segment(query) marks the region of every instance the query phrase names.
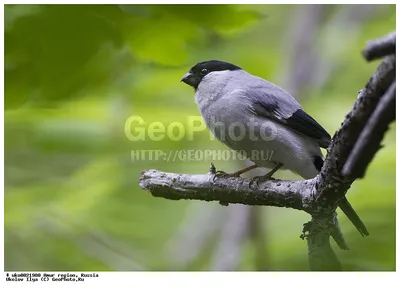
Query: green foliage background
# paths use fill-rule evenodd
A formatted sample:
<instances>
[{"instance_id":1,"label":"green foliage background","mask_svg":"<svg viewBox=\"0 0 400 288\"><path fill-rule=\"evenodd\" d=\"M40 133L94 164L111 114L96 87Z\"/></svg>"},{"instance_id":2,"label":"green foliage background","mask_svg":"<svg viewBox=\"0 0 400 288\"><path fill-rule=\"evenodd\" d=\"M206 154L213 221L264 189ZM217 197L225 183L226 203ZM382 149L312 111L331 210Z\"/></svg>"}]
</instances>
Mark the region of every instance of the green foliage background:
<instances>
[{"instance_id":1,"label":"green foliage background","mask_svg":"<svg viewBox=\"0 0 400 288\"><path fill-rule=\"evenodd\" d=\"M188 116L199 116L191 89L178 81L194 63L210 59L218 59L235 63L251 73L279 84L279 74L286 59L284 39L289 20L299 6L281 5L5 5L5 270L170 270L175 269L208 270L217 239L212 240L200 257L186 267L174 267L166 249L191 207L189 201L171 201L155 198L139 188L138 179L142 170L153 168L170 172L206 173L210 161L187 162L131 161L131 149L224 149L223 145L211 140L207 131L195 135L195 140L129 141L125 134L125 121L132 115L140 116L147 122L160 121L166 125L176 121L185 123ZM322 87L308 87L300 96L303 107L333 135L356 99L357 91L364 86L380 62L366 63L360 53L367 40L378 38L395 29L395 5L379 7L357 29L333 27L330 19L351 6L327 6L317 34L312 37L320 57L334 63L336 69ZM395 270L395 128L393 124L384 141L385 147L379 151L369 168L365 179L356 181L348 194L349 199L369 229L371 236L363 239L343 215L338 216L351 251L336 250L346 270ZM265 245L270 270L308 270L306 243L299 238L303 224L310 218L304 213L288 209L266 207L262 209L263 231L267 238ZM239 270L252 270L256 268L253 260L257 246L244 242ZM215 161L217 168L227 171L233 170L233 162ZM291 173L279 172L278 177L296 179ZM218 205L213 202L200 205Z\"/></svg>"}]
</instances>

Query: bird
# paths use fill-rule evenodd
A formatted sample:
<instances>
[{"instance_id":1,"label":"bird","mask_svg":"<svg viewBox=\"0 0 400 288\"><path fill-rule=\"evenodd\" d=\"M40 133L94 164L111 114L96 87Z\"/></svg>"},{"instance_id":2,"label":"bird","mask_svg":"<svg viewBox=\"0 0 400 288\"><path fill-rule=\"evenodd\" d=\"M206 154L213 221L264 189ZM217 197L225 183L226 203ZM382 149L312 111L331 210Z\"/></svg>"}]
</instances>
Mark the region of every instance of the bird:
<instances>
[{"instance_id":1,"label":"bird","mask_svg":"<svg viewBox=\"0 0 400 288\"><path fill-rule=\"evenodd\" d=\"M258 167L271 169L268 173L262 176L256 176L251 180L257 183L271 179L274 173L279 170L289 170L305 179L311 179L317 176L320 172L324 163L324 159L321 148L327 149L331 142L331 136L317 121L304 111L302 107L293 96L282 88L264 79L251 74L234 64L218 60L208 60L196 64L182 77L181 81L195 89L195 102L206 125L213 135L220 141L232 149L239 152L253 162L254 164L233 173L228 173L221 171L221 175L238 177L242 174ZM363 236L369 235L368 230L345 196L340 202L339 207ZM263 158L262 155L270 155Z\"/></svg>"}]
</instances>

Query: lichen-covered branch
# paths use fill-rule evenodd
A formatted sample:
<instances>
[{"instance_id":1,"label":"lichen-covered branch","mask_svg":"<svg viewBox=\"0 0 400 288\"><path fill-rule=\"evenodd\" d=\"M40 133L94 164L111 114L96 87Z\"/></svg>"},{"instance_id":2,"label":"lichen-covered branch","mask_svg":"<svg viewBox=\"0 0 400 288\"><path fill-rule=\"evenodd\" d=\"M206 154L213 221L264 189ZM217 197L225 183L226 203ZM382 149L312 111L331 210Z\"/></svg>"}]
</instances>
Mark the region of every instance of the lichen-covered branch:
<instances>
[{"instance_id":1,"label":"lichen-covered branch","mask_svg":"<svg viewBox=\"0 0 400 288\"><path fill-rule=\"evenodd\" d=\"M156 197L161 197L172 200L179 200L184 199L210 201L218 201L222 203L236 203L240 204L269 206L286 207L310 212L310 208L309 204L312 200L313 188L315 184L314 180L300 181L278 180L273 180L260 183L258 189L250 188L250 180L243 178L229 178L215 177L213 173L196 175L167 173L155 170L143 171L139 183L142 188L149 190L152 195Z\"/></svg>"}]
</instances>

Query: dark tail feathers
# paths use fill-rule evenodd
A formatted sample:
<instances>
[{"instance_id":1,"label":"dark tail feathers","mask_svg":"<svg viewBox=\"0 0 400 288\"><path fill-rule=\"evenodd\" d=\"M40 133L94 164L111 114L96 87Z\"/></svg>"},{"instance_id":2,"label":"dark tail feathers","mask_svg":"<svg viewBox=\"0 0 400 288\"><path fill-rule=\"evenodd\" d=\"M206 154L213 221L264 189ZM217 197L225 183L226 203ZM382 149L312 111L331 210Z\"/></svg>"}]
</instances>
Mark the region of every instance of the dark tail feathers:
<instances>
[{"instance_id":1,"label":"dark tail feathers","mask_svg":"<svg viewBox=\"0 0 400 288\"><path fill-rule=\"evenodd\" d=\"M366 227L353 208L349 202L345 197L340 203L339 206L340 208L353 224L355 226L362 236L367 236L370 234L369 233Z\"/></svg>"}]
</instances>

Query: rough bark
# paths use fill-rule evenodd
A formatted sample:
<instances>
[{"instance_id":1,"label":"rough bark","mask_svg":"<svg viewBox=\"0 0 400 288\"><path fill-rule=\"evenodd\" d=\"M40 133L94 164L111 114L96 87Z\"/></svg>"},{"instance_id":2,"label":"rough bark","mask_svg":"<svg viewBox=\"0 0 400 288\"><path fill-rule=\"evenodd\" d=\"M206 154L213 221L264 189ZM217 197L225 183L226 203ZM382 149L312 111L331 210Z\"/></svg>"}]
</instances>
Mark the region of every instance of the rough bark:
<instances>
[{"instance_id":1,"label":"rough bark","mask_svg":"<svg viewBox=\"0 0 400 288\"><path fill-rule=\"evenodd\" d=\"M336 209L339 202L344 196L356 178L352 177L346 177L342 176L341 172L347 160L361 133L378 104L381 98L395 79L395 56L388 56L382 62L363 90L360 91L357 99L352 110L346 116L341 128L336 132L328 149L328 153L322 170L318 177L317 198L315 210L320 213L331 213Z\"/></svg>"},{"instance_id":2,"label":"rough bark","mask_svg":"<svg viewBox=\"0 0 400 288\"><path fill-rule=\"evenodd\" d=\"M312 192L315 185L315 180L296 181L282 180L272 180L259 184L259 189L254 189L250 187L250 179L240 178L214 178L215 175L211 173L194 175L190 174L179 174L163 172L155 170L143 171L139 183L142 188L149 190L152 195L156 197L161 197L172 200L179 200L184 199L210 201L218 201L223 203L285 207L306 211L311 214L310 205L312 198Z\"/></svg>"},{"instance_id":3,"label":"rough bark","mask_svg":"<svg viewBox=\"0 0 400 288\"><path fill-rule=\"evenodd\" d=\"M371 61L391 54L395 54L396 44L396 34L397 33L393 32L381 38L374 40L368 42L366 48L362 53L364 57L367 61Z\"/></svg>"},{"instance_id":4,"label":"rough bark","mask_svg":"<svg viewBox=\"0 0 400 288\"><path fill-rule=\"evenodd\" d=\"M372 160L378 150L382 147L380 143L383 140L385 132L389 129L389 124L395 120L395 100L396 86L394 81L379 103L376 109L368 121L368 122L357 141L343 169L342 174L347 177L352 177L363 178L368 165Z\"/></svg>"}]
</instances>

